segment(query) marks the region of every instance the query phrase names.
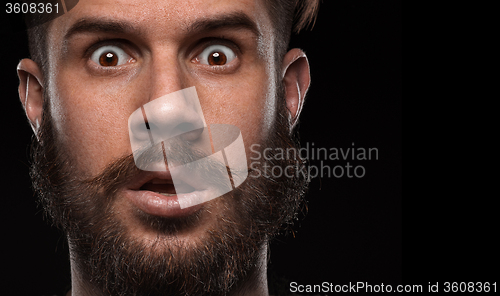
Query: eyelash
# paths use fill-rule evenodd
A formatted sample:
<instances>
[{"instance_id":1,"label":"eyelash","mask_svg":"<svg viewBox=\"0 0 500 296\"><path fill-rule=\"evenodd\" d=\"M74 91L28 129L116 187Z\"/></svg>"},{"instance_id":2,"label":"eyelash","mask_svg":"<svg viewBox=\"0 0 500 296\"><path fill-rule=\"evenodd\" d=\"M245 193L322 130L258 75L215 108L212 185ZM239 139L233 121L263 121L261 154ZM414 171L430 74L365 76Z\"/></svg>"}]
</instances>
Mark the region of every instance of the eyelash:
<instances>
[{"instance_id":1,"label":"eyelash","mask_svg":"<svg viewBox=\"0 0 500 296\"><path fill-rule=\"evenodd\" d=\"M210 46L215 45L223 45L227 47L228 47L235 52L236 56L239 56L241 52L240 47L234 41L227 39L223 36L219 37L207 37L202 39L193 47L197 48L191 52L195 52L195 57L200 54L201 54L202 51Z\"/></svg>"},{"instance_id":2,"label":"eyelash","mask_svg":"<svg viewBox=\"0 0 500 296\"><path fill-rule=\"evenodd\" d=\"M124 39L103 39L99 37L97 41L93 42L91 46L86 49L84 53L84 58L89 59L95 51L102 47L107 46L115 46L120 48L123 50L128 52L128 50L126 50L126 46L123 45L129 42L128 41Z\"/></svg>"}]
</instances>

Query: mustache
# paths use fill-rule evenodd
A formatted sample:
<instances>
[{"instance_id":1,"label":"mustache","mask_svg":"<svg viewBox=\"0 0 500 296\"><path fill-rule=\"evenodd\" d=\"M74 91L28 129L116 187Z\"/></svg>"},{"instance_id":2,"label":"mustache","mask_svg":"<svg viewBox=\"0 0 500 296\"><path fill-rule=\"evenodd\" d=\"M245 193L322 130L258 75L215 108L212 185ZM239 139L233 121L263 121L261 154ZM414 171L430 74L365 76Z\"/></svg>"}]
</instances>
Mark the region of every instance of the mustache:
<instances>
[{"instance_id":1,"label":"mustache","mask_svg":"<svg viewBox=\"0 0 500 296\"><path fill-rule=\"evenodd\" d=\"M225 181L229 167L222 163L211 158L207 158L207 154L199 150L195 149L186 141L177 141L175 142L169 142L167 148L163 142L158 143L150 147L142 149L139 157L134 157L134 153L129 154L121 157L107 165L99 174L90 178L83 180L84 183L96 190L103 190L104 194L111 195L116 194L116 192L144 170L140 169L155 163L162 162L166 165L168 160L168 164L181 165L189 172L193 174L197 174L208 184L222 188L227 186L227 181Z\"/></svg>"}]
</instances>

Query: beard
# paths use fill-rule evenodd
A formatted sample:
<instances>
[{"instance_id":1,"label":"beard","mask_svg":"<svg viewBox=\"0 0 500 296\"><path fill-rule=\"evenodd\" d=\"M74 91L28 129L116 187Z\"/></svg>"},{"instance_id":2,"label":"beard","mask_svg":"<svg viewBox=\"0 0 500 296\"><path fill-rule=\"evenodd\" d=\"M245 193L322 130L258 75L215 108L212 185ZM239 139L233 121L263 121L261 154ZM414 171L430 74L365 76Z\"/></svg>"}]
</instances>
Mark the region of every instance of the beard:
<instances>
[{"instance_id":1,"label":"beard","mask_svg":"<svg viewBox=\"0 0 500 296\"><path fill-rule=\"evenodd\" d=\"M106 295L223 295L240 290L245 282L258 275L261 259L262 250L273 237L287 229L297 217L307 185L307 176L297 172L306 162L295 152L291 158L275 157L267 150L265 160L252 166L248 173L248 177L239 187L220 197L205 203L201 211L187 217L167 218L152 216L137 210L132 214L142 226L156 234L156 239L147 240L134 236L121 220L114 206L119 198L120 189L141 171L136 166L132 155L125 156L111 163L98 175L89 177L82 172L69 155L67 148L60 144L54 131L48 100L45 96L43 118L38 135L39 141L33 140L32 153L31 178L40 203L49 217L68 237L72 262L80 272L81 276L94 287ZM261 150L298 149L298 139L290 134L287 110L285 105L284 92L281 87L276 122L270 135L260 146ZM198 226L206 215L215 215L210 219L212 223L190 244L178 237ZM290 172L276 176L271 170L278 166ZM178 149L186 152L186 146Z\"/></svg>"}]
</instances>

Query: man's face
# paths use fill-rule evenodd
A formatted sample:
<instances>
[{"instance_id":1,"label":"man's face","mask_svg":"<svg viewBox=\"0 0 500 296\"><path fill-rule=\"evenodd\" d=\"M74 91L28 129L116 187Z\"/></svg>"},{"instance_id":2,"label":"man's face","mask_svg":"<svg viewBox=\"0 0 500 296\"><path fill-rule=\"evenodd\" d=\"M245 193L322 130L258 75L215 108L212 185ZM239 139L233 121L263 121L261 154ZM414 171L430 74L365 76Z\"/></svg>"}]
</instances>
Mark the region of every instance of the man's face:
<instances>
[{"instance_id":1,"label":"man's face","mask_svg":"<svg viewBox=\"0 0 500 296\"><path fill-rule=\"evenodd\" d=\"M34 181L39 184L47 206L64 222L73 255L81 268L92 274L89 280L119 294L138 290L150 295L160 291L144 289L145 285L153 286L170 279L179 290L195 292L211 284L215 294L254 271L267 239L295 215L303 189L303 181L289 178L248 178L241 186L229 194L170 216L143 212L125 196L141 189L139 183L148 177L134 166L127 122L131 114L146 103L173 92L195 86L207 124L230 124L240 128L248 160L253 143L262 148L271 147L295 147L290 137L284 90L277 78L282 66L275 64L274 37L270 19L263 1L235 0L209 1L174 1L158 0L141 2L126 0L82 0L71 12L54 20L49 29L49 75L46 79L45 95L47 102L39 139L46 145L39 152L34 165ZM165 118L178 118L186 111L174 106L165 112ZM127 290L123 286L141 285L133 275L139 278L152 278L151 282L143 280L141 288ZM273 163L281 166L298 163L292 160ZM215 277L202 278L208 268ZM124 271L132 278L123 279Z\"/></svg>"},{"instance_id":2,"label":"man's face","mask_svg":"<svg viewBox=\"0 0 500 296\"><path fill-rule=\"evenodd\" d=\"M50 109L58 142L63 146L77 165L81 175L89 177L98 174L111 162L131 152L127 120L131 113L150 101L172 92L192 86L196 88L207 124L220 123L231 124L239 127L249 152L249 145L261 142L267 137L275 115L275 72L272 29L264 4L258 1L149 1L145 3L134 1L82 1L69 14L56 20L51 26L49 38L50 50L50 84L48 88L51 99ZM134 235L152 239L157 234L148 232L130 218L133 207L124 199L115 203L115 208ZM163 115L172 118L181 116L185 110L173 107ZM214 49L225 56L225 61L215 61L210 55ZM189 239L196 233L187 233L185 239Z\"/></svg>"}]
</instances>

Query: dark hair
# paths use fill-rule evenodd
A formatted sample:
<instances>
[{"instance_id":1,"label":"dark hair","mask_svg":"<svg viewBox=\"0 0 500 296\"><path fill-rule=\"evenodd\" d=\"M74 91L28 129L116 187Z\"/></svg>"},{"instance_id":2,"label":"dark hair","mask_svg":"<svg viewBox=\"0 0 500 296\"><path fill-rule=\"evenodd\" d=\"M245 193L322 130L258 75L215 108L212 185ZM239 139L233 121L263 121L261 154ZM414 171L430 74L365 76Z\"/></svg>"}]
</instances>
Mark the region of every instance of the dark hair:
<instances>
[{"instance_id":1,"label":"dark hair","mask_svg":"<svg viewBox=\"0 0 500 296\"><path fill-rule=\"evenodd\" d=\"M319 7L319 0L273 0L271 1L265 1L273 25L276 38L276 47L275 58L278 65L281 63L281 60L287 50L292 30L297 33L311 24L313 27Z\"/></svg>"},{"instance_id":2,"label":"dark hair","mask_svg":"<svg viewBox=\"0 0 500 296\"><path fill-rule=\"evenodd\" d=\"M311 24L313 27L319 7L319 0L272 0L268 1L264 0L266 6L273 24L276 38L276 44L275 60L279 63L284 55L286 53L292 30L297 33ZM26 14L26 23L28 28L28 36L29 50L31 57L40 67L44 77L47 77L48 64L47 51L47 32L51 22L43 19L44 14ZM46 0L42 2L51 2L51 0Z\"/></svg>"}]
</instances>

